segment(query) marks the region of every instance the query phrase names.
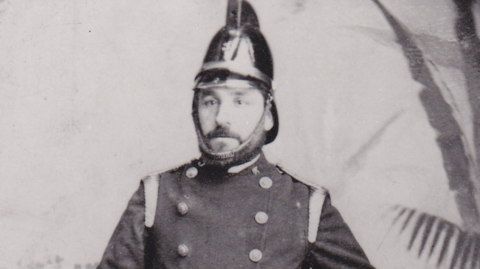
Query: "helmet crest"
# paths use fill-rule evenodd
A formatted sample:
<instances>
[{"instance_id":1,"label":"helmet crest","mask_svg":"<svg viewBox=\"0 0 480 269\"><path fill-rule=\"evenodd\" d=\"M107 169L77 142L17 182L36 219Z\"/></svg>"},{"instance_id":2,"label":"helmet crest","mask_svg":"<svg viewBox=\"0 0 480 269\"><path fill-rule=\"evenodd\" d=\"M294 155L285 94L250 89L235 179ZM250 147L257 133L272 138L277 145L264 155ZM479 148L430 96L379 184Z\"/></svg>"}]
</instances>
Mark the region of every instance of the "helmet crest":
<instances>
[{"instance_id":1,"label":"helmet crest","mask_svg":"<svg viewBox=\"0 0 480 269\"><path fill-rule=\"evenodd\" d=\"M239 30L243 26L248 24L253 27L259 29L259 24L258 19L251 5L247 1L237 0L229 0L227 9L226 28L229 30Z\"/></svg>"}]
</instances>

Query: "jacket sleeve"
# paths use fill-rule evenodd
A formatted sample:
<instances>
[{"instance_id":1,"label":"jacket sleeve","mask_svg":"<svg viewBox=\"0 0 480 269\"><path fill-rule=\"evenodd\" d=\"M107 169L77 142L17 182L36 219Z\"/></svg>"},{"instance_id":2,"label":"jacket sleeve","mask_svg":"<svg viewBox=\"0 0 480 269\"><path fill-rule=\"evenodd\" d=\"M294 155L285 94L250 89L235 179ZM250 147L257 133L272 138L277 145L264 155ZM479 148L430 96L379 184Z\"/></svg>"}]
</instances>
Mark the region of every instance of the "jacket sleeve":
<instances>
[{"instance_id":1,"label":"jacket sleeve","mask_svg":"<svg viewBox=\"0 0 480 269\"><path fill-rule=\"evenodd\" d=\"M363 250L354 237L348 226L344 221L337 209L331 205L330 195L328 195L325 200L322 211L316 242L309 245L309 252L307 256L307 264L306 268L321 269L370 269L374 268L369 262Z\"/></svg>"},{"instance_id":2,"label":"jacket sleeve","mask_svg":"<svg viewBox=\"0 0 480 269\"><path fill-rule=\"evenodd\" d=\"M122 216L113 234L103 255L101 262L97 268L101 269L112 268L144 268L145 216L145 208L144 187L142 182L139 188L130 200L127 207Z\"/></svg>"}]
</instances>

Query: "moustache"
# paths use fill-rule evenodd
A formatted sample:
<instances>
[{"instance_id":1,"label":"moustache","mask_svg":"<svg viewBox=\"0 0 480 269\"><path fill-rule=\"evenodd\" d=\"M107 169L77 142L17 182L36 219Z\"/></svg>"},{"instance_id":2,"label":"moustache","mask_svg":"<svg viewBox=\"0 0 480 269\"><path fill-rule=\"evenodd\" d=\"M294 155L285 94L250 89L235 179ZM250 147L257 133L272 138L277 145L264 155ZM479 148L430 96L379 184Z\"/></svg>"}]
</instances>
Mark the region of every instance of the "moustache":
<instances>
[{"instance_id":1,"label":"moustache","mask_svg":"<svg viewBox=\"0 0 480 269\"><path fill-rule=\"evenodd\" d=\"M230 132L229 128L224 126L217 126L215 129L205 135L205 138L210 139L222 137L231 138L237 139L237 140L241 141L241 140L240 136L232 132Z\"/></svg>"}]
</instances>

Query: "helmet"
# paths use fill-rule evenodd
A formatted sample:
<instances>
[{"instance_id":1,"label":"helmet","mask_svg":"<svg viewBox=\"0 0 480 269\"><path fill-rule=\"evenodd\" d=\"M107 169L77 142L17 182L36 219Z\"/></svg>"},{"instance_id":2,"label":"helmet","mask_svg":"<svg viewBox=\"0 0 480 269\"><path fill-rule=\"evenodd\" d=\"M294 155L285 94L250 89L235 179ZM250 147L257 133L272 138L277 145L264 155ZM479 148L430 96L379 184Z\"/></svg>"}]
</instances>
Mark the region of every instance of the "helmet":
<instances>
[{"instance_id":1,"label":"helmet","mask_svg":"<svg viewBox=\"0 0 480 269\"><path fill-rule=\"evenodd\" d=\"M252 7L247 1L241 0L229 0L227 10L226 26L220 29L211 41L204 59L202 68L195 78L195 89L226 86L228 79L239 79L266 92L269 97L268 99L271 104L271 110L274 121L274 125L272 129L267 132L265 144L273 142L277 136L279 127L278 115L273 97L273 62L269 47L260 30L258 19Z\"/></svg>"}]
</instances>

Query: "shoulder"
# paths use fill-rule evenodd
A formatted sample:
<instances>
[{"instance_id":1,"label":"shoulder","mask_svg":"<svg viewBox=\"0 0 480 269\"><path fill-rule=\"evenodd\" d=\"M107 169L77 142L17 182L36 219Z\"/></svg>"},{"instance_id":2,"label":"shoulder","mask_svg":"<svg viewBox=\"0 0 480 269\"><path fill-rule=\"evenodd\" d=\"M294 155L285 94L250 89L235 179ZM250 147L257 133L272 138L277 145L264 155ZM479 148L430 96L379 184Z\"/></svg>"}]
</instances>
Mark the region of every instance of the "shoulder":
<instances>
[{"instance_id":1,"label":"shoulder","mask_svg":"<svg viewBox=\"0 0 480 269\"><path fill-rule=\"evenodd\" d=\"M319 192L325 195L329 194L328 193L328 190L322 186L317 182L315 180L306 178L301 176L293 171L289 169L284 167L283 165L277 164L275 165L280 174L289 176L295 181L299 182L304 185L308 187L311 191Z\"/></svg>"},{"instance_id":2,"label":"shoulder","mask_svg":"<svg viewBox=\"0 0 480 269\"><path fill-rule=\"evenodd\" d=\"M148 182L154 181L158 181L162 176L180 173L188 166L193 162L195 161L191 159L191 161L181 164L153 171L149 173L140 180L144 183L144 184Z\"/></svg>"},{"instance_id":3,"label":"shoulder","mask_svg":"<svg viewBox=\"0 0 480 269\"><path fill-rule=\"evenodd\" d=\"M318 183L313 180L306 179L290 171L286 172L288 171L283 167L277 164L277 169L285 174L289 175L292 179L297 181L305 185L309 188L309 195L308 222L309 220L308 229L308 242L313 243L316 241L320 222L322 213L326 201L328 207L329 194L328 190L323 187Z\"/></svg>"},{"instance_id":4,"label":"shoulder","mask_svg":"<svg viewBox=\"0 0 480 269\"><path fill-rule=\"evenodd\" d=\"M144 188L145 206L145 227L152 227L154 222L156 209L157 205L158 191L160 178L169 175L173 175L182 171L184 171L185 167L191 163L190 162L183 164L179 165L165 169L153 171L143 178L141 181Z\"/></svg>"}]
</instances>

